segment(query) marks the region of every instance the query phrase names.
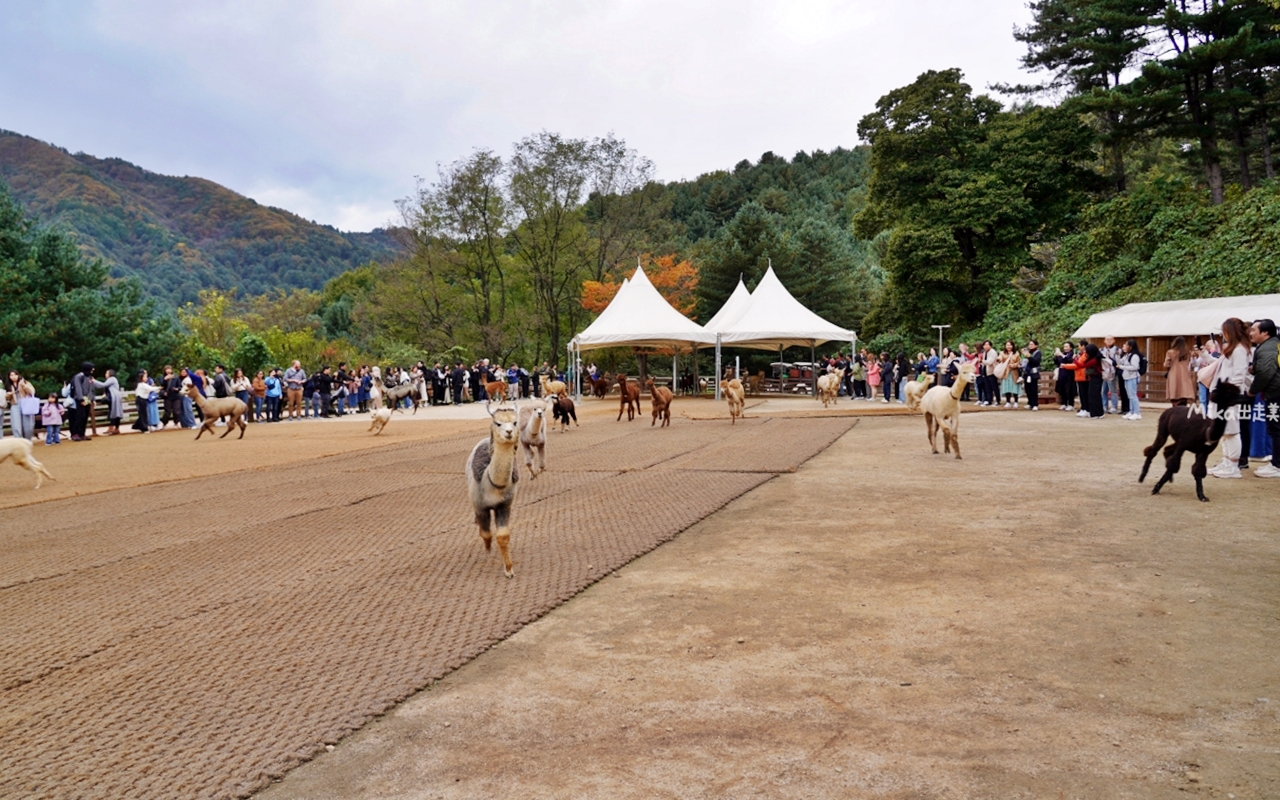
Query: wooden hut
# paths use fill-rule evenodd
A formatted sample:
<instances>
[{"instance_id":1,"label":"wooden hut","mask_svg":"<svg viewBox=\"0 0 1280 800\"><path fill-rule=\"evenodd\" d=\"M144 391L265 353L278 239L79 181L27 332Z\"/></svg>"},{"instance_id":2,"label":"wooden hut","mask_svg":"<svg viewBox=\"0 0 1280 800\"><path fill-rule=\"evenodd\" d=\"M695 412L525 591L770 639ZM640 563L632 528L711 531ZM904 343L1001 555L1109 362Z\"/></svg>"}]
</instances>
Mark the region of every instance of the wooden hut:
<instances>
[{"instance_id":1,"label":"wooden hut","mask_svg":"<svg viewBox=\"0 0 1280 800\"><path fill-rule=\"evenodd\" d=\"M1166 400L1164 358L1174 339L1183 335L1189 344L1206 342L1209 338L1220 339L1222 322L1233 316L1248 322L1265 318L1280 322L1280 294L1271 294L1130 304L1092 315L1073 335L1074 339L1086 339L1101 346L1105 337L1112 336L1120 343L1131 338L1136 340L1149 362L1148 372L1139 382L1139 396L1144 399L1159 402Z\"/></svg>"}]
</instances>

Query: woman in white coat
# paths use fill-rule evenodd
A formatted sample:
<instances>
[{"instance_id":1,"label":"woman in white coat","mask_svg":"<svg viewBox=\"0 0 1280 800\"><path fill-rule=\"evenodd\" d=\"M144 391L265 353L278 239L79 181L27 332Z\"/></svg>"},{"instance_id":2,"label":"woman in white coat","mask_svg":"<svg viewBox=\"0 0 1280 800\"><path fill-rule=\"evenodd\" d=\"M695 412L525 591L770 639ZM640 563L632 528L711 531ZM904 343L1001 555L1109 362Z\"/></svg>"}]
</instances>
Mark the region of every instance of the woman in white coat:
<instances>
[{"instance_id":1,"label":"woman in white coat","mask_svg":"<svg viewBox=\"0 0 1280 800\"><path fill-rule=\"evenodd\" d=\"M1247 392L1252 380L1249 371L1251 356L1247 327L1243 321L1237 318L1228 318L1222 325L1223 338L1222 355L1217 361L1216 373L1211 384L1211 388L1222 382L1232 383L1243 393ZM1215 477L1229 479L1242 477L1239 467L1241 452L1240 420L1241 406L1237 405L1220 410L1212 402L1209 407L1210 417L1220 413L1226 418L1226 428L1222 439L1223 461L1208 472Z\"/></svg>"}]
</instances>

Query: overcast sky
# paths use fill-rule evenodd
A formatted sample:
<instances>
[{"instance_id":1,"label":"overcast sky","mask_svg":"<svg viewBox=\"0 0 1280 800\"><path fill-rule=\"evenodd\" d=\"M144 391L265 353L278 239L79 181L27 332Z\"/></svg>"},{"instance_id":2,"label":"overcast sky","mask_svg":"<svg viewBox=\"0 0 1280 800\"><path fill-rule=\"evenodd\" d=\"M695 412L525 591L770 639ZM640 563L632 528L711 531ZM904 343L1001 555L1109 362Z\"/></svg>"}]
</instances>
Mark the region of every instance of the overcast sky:
<instances>
[{"instance_id":1,"label":"overcast sky","mask_svg":"<svg viewBox=\"0 0 1280 800\"><path fill-rule=\"evenodd\" d=\"M535 0L531 2L404 0L194 2L99 0L0 0L0 127L101 157L120 157L158 173L202 176L268 204L347 230L368 230L392 219L395 199L411 193L416 174L432 180L438 163L464 158L477 146L508 154L512 142L542 129L584 139L612 132L655 163L661 180L689 178L773 151L780 155L855 145L857 123L881 95L929 69L961 68L974 89L1022 80L1012 28L1030 20L1023 0L787 0Z\"/></svg>"}]
</instances>

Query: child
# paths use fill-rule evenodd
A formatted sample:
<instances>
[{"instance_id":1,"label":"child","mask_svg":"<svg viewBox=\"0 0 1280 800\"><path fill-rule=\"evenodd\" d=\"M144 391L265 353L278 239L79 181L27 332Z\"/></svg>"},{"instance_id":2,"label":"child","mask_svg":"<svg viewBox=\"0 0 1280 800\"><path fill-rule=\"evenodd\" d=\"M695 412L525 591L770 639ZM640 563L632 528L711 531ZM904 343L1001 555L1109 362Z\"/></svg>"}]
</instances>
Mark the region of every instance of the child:
<instances>
[{"instance_id":1,"label":"child","mask_svg":"<svg viewBox=\"0 0 1280 800\"><path fill-rule=\"evenodd\" d=\"M56 394L51 393L41 412L42 423L46 430L46 446L60 444L60 428L63 417L61 405Z\"/></svg>"}]
</instances>

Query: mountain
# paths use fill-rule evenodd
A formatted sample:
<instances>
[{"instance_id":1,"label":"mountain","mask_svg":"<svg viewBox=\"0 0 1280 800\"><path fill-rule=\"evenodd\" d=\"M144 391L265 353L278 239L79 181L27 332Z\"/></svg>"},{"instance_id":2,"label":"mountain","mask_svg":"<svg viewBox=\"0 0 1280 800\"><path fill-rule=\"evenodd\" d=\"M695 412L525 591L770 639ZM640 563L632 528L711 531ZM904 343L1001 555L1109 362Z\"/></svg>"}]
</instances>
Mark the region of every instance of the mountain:
<instances>
[{"instance_id":1,"label":"mountain","mask_svg":"<svg viewBox=\"0 0 1280 800\"><path fill-rule=\"evenodd\" d=\"M381 228L369 233L348 233L303 219L290 212L264 205L202 178L163 176L119 159L103 159L82 153L75 154L27 136L0 130L0 178L30 215L65 226L86 255L103 258L114 278L137 277L148 293L172 305L195 300L201 288L239 289L242 294L261 294L277 288L321 288L327 280L364 263L393 259L399 250L390 232Z\"/></svg>"}]
</instances>

